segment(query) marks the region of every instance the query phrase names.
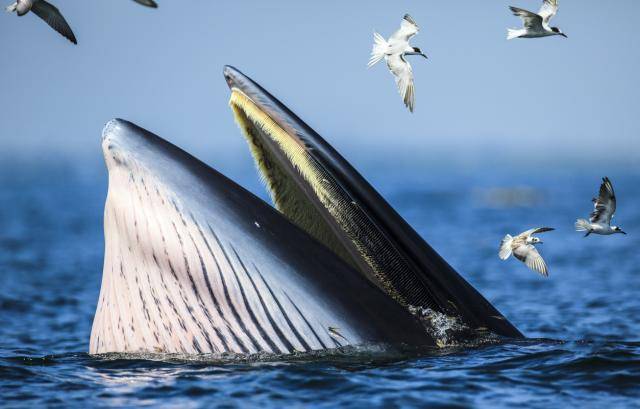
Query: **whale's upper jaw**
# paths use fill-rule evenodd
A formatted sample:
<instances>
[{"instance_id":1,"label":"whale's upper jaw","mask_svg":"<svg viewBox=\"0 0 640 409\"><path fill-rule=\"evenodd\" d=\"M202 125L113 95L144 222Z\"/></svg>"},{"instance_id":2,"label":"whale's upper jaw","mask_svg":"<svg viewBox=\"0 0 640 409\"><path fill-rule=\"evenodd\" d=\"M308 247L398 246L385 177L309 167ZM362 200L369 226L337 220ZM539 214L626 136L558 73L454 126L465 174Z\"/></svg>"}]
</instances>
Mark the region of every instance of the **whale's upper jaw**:
<instances>
[{"instance_id":1,"label":"whale's upper jaw","mask_svg":"<svg viewBox=\"0 0 640 409\"><path fill-rule=\"evenodd\" d=\"M260 173L267 186L276 207L292 221L322 242L334 252L407 308L422 307L460 317L470 328L485 328L502 336L519 337L523 335L435 252L346 160L317 133L265 89L235 68L226 65L223 73L231 92L230 104L237 122L248 142Z\"/></svg>"}]
</instances>

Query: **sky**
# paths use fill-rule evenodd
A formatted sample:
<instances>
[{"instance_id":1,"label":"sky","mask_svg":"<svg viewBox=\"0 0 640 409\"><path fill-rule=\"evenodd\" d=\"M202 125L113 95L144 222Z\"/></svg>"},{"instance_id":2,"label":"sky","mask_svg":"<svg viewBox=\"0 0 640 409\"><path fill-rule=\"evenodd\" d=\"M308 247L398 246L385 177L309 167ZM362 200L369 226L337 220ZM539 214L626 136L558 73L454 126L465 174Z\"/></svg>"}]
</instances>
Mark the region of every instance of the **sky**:
<instances>
[{"instance_id":1,"label":"sky","mask_svg":"<svg viewBox=\"0 0 640 409\"><path fill-rule=\"evenodd\" d=\"M245 1L159 0L159 10L144 8L129 0L51 0L64 14L80 43L74 47L35 16L0 15L0 160L51 160L101 163L100 138L103 125L114 116L132 120L225 172L250 164L249 153L228 107L229 92L221 73L225 63L237 67L273 93L358 167L379 163L449 164L474 167L594 164L605 172L609 166L636 167L640 162L640 96L640 35L637 30L640 1L617 0L614 7L595 0L562 0L555 22L569 37L506 41L506 29L521 23L506 7L513 5L538 11L539 0L444 1ZM392 77L383 64L366 69L374 29L387 37L397 29L404 13L410 13L422 29L413 40L431 59L410 58L416 78L416 109L412 115L403 106Z\"/></svg>"}]
</instances>

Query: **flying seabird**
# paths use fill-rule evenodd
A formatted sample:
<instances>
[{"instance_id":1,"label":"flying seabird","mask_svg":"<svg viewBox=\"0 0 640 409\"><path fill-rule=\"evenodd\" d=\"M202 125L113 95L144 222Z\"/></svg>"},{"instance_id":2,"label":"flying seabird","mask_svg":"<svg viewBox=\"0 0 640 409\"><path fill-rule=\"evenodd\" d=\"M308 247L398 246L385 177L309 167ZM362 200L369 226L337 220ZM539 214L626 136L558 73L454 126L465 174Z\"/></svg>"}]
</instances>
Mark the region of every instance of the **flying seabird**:
<instances>
[{"instance_id":1,"label":"flying seabird","mask_svg":"<svg viewBox=\"0 0 640 409\"><path fill-rule=\"evenodd\" d=\"M419 48L410 46L409 41L414 35L418 33L419 28L411 16L405 14L401 23L400 29L393 34L387 41L378 33L374 31L374 42L368 67L371 67L384 58L390 71L394 76L400 93L406 106L413 112L415 96L413 74L411 66L405 59L405 55L419 55L428 58Z\"/></svg>"},{"instance_id":2,"label":"flying seabird","mask_svg":"<svg viewBox=\"0 0 640 409\"><path fill-rule=\"evenodd\" d=\"M133 0L137 3L148 7L155 8L159 7L158 6L157 3L153 0Z\"/></svg>"},{"instance_id":3,"label":"flying seabird","mask_svg":"<svg viewBox=\"0 0 640 409\"><path fill-rule=\"evenodd\" d=\"M558 0L544 0L541 9L537 14L517 7L509 6L512 12L523 20L524 29L508 29L507 39L510 40L516 38L534 38L558 35L568 37L557 27L550 27L548 22L556 15L558 8Z\"/></svg>"},{"instance_id":4,"label":"flying seabird","mask_svg":"<svg viewBox=\"0 0 640 409\"><path fill-rule=\"evenodd\" d=\"M611 182L608 177L604 177L599 192L598 198L593 198L594 210L590 215L590 219L588 221L584 219L578 219L575 224L576 231L586 231L585 237L592 233L596 234L607 235L618 233L627 234L619 227L610 225L611 220L614 216L616 209L616 199Z\"/></svg>"},{"instance_id":5,"label":"flying seabird","mask_svg":"<svg viewBox=\"0 0 640 409\"><path fill-rule=\"evenodd\" d=\"M503 239L500 244L499 257L503 260L505 260L512 254L519 260L523 262L531 269L546 277L548 276L548 269L546 263L538 252L534 245L543 242L538 238L532 235L554 230L554 228L542 227L528 230L514 237L508 234Z\"/></svg>"},{"instance_id":6,"label":"flying seabird","mask_svg":"<svg viewBox=\"0 0 640 409\"><path fill-rule=\"evenodd\" d=\"M16 12L18 16L22 16L31 11L43 20L50 26L65 37L74 44L78 43L72 30L62 15L56 7L44 0L17 0L6 8L6 12Z\"/></svg>"}]
</instances>

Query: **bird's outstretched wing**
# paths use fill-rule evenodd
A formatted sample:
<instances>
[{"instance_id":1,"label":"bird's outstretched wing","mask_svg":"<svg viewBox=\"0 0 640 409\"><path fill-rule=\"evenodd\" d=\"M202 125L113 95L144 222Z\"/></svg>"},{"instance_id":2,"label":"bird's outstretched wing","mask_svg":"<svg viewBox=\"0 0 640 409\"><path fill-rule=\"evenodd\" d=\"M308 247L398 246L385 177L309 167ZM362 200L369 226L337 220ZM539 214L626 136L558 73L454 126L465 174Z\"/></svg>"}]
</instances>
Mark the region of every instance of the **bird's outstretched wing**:
<instances>
[{"instance_id":1,"label":"bird's outstretched wing","mask_svg":"<svg viewBox=\"0 0 640 409\"><path fill-rule=\"evenodd\" d=\"M390 37L389 41L395 40L408 41L412 37L418 33L419 27L410 15L405 14L401 23L401 28Z\"/></svg>"},{"instance_id":2,"label":"bird's outstretched wing","mask_svg":"<svg viewBox=\"0 0 640 409\"><path fill-rule=\"evenodd\" d=\"M78 43L72 30L62 15L57 8L44 0L39 1L34 3L30 10L43 20L51 27L70 41L75 44Z\"/></svg>"},{"instance_id":3,"label":"bird's outstretched wing","mask_svg":"<svg viewBox=\"0 0 640 409\"><path fill-rule=\"evenodd\" d=\"M158 7L157 3L153 0L133 0L137 3L148 7L156 8Z\"/></svg>"},{"instance_id":4,"label":"bird's outstretched wing","mask_svg":"<svg viewBox=\"0 0 640 409\"><path fill-rule=\"evenodd\" d=\"M534 234L546 232L555 230L555 228L545 227L542 227L538 228L533 228L526 231L517 236L525 239L530 236Z\"/></svg>"},{"instance_id":5,"label":"bird's outstretched wing","mask_svg":"<svg viewBox=\"0 0 640 409\"><path fill-rule=\"evenodd\" d=\"M535 13L519 8L511 6L510 9L513 13L515 15L521 18L523 22L524 27L530 29L538 29L542 27L543 18L539 15Z\"/></svg>"},{"instance_id":6,"label":"bird's outstretched wing","mask_svg":"<svg viewBox=\"0 0 640 409\"><path fill-rule=\"evenodd\" d=\"M544 23L548 23L556 14L558 9L558 0L544 0L540 10L538 14L542 17Z\"/></svg>"},{"instance_id":7,"label":"bird's outstretched wing","mask_svg":"<svg viewBox=\"0 0 640 409\"><path fill-rule=\"evenodd\" d=\"M604 177L599 192L598 198L593 198L594 206L594 210L590 216L590 223L603 223L610 224L612 218L616 210L616 199L612 185L608 177Z\"/></svg>"},{"instance_id":8,"label":"bird's outstretched wing","mask_svg":"<svg viewBox=\"0 0 640 409\"><path fill-rule=\"evenodd\" d=\"M529 245L529 251L528 251L524 261L528 268L539 273L544 277L548 277L548 269L546 263L537 250L533 245Z\"/></svg>"},{"instance_id":9,"label":"bird's outstretched wing","mask_svg":"<svg viewBox=\"0 0 640 409\"><path fill-rule=\"evenodd\" d=\"M519 247L514 250L513 255L519 260L525 263L527 267L534 271L535 271L546 277L548 276L548 270L547 266L545 262L533 244L527 244Z\"/></svg>"},{"instance_id":10,"label":"bird's outstretched wing","mask_svg":"<svg viewBox=\"0 0 640 409\"><path fill-rule=\"evenodd\" d=\"M399 92L402 97L404 103L412 113L413 111L415 98L414 85L414 80L411 66L401 55L393 55L388 57L387 62L388 67L394 76Z\"/></svg>"}]
</instances>

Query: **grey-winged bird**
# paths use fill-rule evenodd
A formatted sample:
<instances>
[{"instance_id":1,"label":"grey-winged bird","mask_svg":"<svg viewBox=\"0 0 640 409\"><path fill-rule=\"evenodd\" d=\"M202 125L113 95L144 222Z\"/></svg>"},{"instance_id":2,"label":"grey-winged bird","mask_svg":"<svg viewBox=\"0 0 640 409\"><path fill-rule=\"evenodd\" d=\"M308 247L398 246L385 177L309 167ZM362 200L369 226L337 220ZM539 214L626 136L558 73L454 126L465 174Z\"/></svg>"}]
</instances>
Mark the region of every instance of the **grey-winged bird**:
<instances>
[{"instance_id":1,"label":"grey-winged bird","mask_svg":"<svg viewBox=\"0 0 640 409\"><path fill-rule=\"evenodd\" d=\"M511 6L510 9L514 14L522 19L523 23L523 28L519 29L508 29L507 39L510 40L516 38L535 38L559 35L566 38L567 36L557 27L551 27L549 24L551 19L556 15L558 8L558 0L544 0L541 9L537 14L523 9Z\"/></svg>"},{"instance_id":2,"label":"grey-winged bird","mask_svg":"<svg viewBox=\"0 0 640 409\"><path fill-rule=\"evenodd\" d=\"M17 16L22 16L31 11L43 20L56 31L61 34L74 44L78 43L72 30L58 9L51 4L43 0L17 0L6 8L6 12L16 12Z\"/></svg>"},{"instance_id":3,"label":"grey-winged bird","mask_svg":"<svg viewBox=\"0 0 640 409\"><path fill-rule=\"evenodd\" d=\"M405 14L401 23L400 29L393 34L387 41L378 33L374 31L374 42L368 67L371 67L384 58L390 71L394 77L400 94L405 105L412 113L414 108L415 98L414 80L411 66L405 59L405 55L420 55L427 59L427 57L419 48L410 46L409 41L412 37L418 33L419 28L411 16Z\"/></svg>"},{"instance_id":4,"label":"grey-winged bird","mask_svg":"<svg viewBox=\"0 0 640 409\"><path fill-rule=\"evenodd\" d=\"M157 3L153 0L134 0L135 2L148 7L156 8L158 7Z\"/></svg>"},{"instance_id":5,"label":"grey-winged bird","mask_svg":"<svg viewBox=\"0 0 640 409\"><path fill-rule=\"evenodd\" d=\"M548 277L548 269L544 260L536 249L535 244L542 243L539 238L532 235L554 230L553 228L545 227L529 229L528 230L514 237L508 234L501 241L499 252L499 256L502 260L506 260L511 255L525 263L528 268L539 273L545 277Z\"/></svg>"},{"instance_id":6,"label":"grey-winged bird","mask_svg":"<svg viewBox=\"0 0 640 409\"><path fill-rule=\"evenodd\" d=\"M611 182L608 177L604 177L600 188L598 197L592 199L594 206L594 210L590 215L590 220L578 219L575 224L576 231L586 231L585 238L591 234L608 235L617 233L626 234L619 226L611 226L611 221L614 216L616 209L616 197Z\"/></svg>"}]
</instances>

